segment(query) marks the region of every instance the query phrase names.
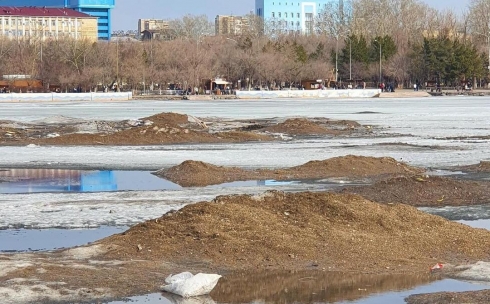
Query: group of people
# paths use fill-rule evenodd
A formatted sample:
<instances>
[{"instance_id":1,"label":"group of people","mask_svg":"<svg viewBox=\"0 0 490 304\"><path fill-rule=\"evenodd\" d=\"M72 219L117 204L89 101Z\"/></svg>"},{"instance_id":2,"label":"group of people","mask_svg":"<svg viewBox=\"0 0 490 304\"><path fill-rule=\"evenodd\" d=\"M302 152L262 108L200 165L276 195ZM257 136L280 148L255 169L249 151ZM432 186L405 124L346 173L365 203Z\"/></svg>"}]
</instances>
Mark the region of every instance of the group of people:
<instances>
[{"instance_id":1,"label":"group of people","mask_svg":"<svg viewBox=\"0 0 490 304\"><path fill-rule=\"evenodd\" d=\"M379 84L379 88L381 91L382 92L395 92L395 85L392 83L390 83L386 84L383 82Z\"/></svg>"}]
</instances>

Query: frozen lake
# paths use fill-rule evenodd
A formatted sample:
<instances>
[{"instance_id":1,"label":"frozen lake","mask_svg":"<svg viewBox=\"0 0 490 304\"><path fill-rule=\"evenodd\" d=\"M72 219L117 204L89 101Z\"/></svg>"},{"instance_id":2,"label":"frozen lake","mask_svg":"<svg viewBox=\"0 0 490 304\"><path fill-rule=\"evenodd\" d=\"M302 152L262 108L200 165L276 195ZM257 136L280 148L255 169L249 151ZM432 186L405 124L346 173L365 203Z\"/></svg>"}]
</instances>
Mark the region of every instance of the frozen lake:
<instances>
[{"instance_id":1,"label":"frozen lake","mask_svg":"<svg viewBox=\"0 0 490 304\"><path fill-rule=\"evenodd\" d=\"M238 166L248 168L269 167L287 167L349 154L369 156L389 156L412 165L436 168L477 163L483 160L490 160L490 140L477 138L490 135L490 99L486 97L442 97L417 99L309 100L279 100L243 101L237 100L215 101L141 101L101 103L1 103L0 120L31 121L61 116L85 119L116 120L141 118L164 112L188 114L202 118L245 119L303 117L325 117L338 120L354 120L364 125L378 126L378 132L374 138L353 138L347 137L306 139L268 143L228 144L207 144L125 147L0 147L0 168L27 168L113 171L117 187L108 191L78 191L53 191L60 187L64 189L66 185L59 182L39 185L21 183L0 186L0 230L1 250L30 250L51 249L74 245L68 241L77 240L78 244L90 242L140 222L160 216L173 209L178 209L190 203L210 200L219 195L243 193L252 194L271 189L293 191L320 190L325 186L320 184L307 185L297 184L274 186L253 182L198 188L183 188L163 180L156 180L145 174L137 176L127 170L155 170L176 165L185 160L199 160L219 165ZM410 294L422 292L475 290L489 287L453 280L444 280L406 290L395 290L348 303L403 303L403 298ZM476 227L489 228L490 208L483 205L465 208L447 208L425 210ZM172 303L158 294L133 298L135 303ZM53 243L34 243L45 238L61 240Z\"/></svg>"},{"instance_id":2,"label":"frozen lake","mask_svg":"<svg viewBox=\"0 0 490 304\"><path fill-rule=\"evenodd\" d=\"M192 115L203 118L216 117L227 119L240 119L281 118L302 116L309 117L324 117L335 119L355 120L365 125L375 125L383 128L375 138L353 138L345 137L325 139L312 139L267 143L231 144L206 144L127 147L0 147L0 167L56 168L135 169L153 170L176 165L187 159L199 160L216 164L249 167L282 167L298 165L314 159L323 159L350 154L370 156L390 156L414 165L433 167L474 163L484 159L489 159L490 141L470 137L490 135L490 99L486 97L442 97L438 98L338 100L210 101L203 102L189 101L137 101L113 103L3 103L0 118L21 121L32 121L60 115L85 119L117 120L141 118L162 112L173 112Z\"/></svg>"}]
</instances>

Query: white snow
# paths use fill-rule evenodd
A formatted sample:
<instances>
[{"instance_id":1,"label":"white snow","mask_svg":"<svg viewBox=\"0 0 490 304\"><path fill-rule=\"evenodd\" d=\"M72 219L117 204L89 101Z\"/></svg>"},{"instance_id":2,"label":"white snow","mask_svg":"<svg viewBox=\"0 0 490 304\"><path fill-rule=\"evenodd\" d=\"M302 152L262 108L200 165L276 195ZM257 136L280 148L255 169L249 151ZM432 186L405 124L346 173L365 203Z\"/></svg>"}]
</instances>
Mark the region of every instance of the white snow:
<instances>
[{"instance_id":1,"label":"white snow","mask_svg":"<svg viewBox=\"0 0 490 304\"><path fill-rule=\"evenodd\" d=\"M490 282L490 262L486 262L480 261L475 264L456 267L457 270L464 270L460 272L457 272L454 276L459 279L477 281L481 281Z\"/></svg>"}]
</instances>

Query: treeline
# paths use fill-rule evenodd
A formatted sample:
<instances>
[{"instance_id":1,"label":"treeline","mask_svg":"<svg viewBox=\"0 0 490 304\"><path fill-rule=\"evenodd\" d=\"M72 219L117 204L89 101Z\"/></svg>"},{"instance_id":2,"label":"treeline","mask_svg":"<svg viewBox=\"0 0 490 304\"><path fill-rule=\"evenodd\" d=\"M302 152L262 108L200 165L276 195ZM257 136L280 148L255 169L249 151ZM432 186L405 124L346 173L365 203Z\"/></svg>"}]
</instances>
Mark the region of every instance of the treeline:
<instances>
[{"instance_id":1,"label":"treeline","mask_svg":"<svg viewBox=\"0 0 490 304\"><path fill-rule=\"evenodd\" d=\"M170 84L178 83L184 86L202 86L202 80L222 77L242 87L261 86L278 87L283 83L299 82L306 79L325 79L345 81L351 78L375 83L381 81L396 83L408 87L415 82L436 81L444 85L457 85L464 81L488 83L488 53L490 27L482 12L490 12L490 6L483 0L473 0L466 14L458 17L450 11L439 12L416 0L358 0L350 2L345 1L342 10L336 6L339 1L332 1L318 16L312 34L305 36L289 30L273 20L261 20L251 16L251 27L239 36L227 37L210 35L212 24L203 16L187 16L173 22L177 30L171 40L131 41L119 37L116 41L91 43L86 41L64 40L43 41L34 39L23 41L0 40L0 73L7 75L17 74L30 75L43 81L45 85L52 84L60 85L63 90L80 87L84 90L92 90L117 83L124 84L125 89L165 88Z\"/></svg>"}]
</instances>

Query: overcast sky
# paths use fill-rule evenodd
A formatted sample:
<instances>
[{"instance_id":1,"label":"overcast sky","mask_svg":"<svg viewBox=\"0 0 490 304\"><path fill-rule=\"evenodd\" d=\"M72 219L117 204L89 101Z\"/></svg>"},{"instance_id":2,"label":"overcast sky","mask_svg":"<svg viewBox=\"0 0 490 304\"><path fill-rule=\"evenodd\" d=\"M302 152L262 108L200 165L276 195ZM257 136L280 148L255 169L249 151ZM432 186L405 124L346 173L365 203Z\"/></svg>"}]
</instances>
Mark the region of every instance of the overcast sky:
<instances>
[{"instance_id":1,"label":"overcast sky","mask_svg":"<svg viewBox=\"0 0 490 304\"><path fill-rule=\"evenodd\" d=\"M116 0L116 7L113 11L113 30L132 30L137 29L137 20L141 18L172 19L179 18L187 14L198 15L205 14L212 20L217 14L230 15L243 15L254 11L254 0L181 0L173 1L151 0ZM437 9L452 9L455 13L459 14L465 10L471 0L420 0Z\"/></svg>"}]
</instances>

